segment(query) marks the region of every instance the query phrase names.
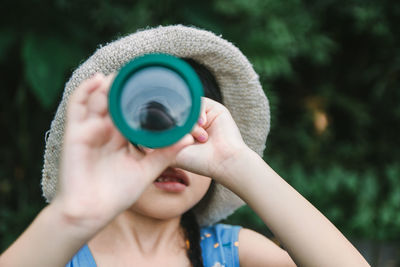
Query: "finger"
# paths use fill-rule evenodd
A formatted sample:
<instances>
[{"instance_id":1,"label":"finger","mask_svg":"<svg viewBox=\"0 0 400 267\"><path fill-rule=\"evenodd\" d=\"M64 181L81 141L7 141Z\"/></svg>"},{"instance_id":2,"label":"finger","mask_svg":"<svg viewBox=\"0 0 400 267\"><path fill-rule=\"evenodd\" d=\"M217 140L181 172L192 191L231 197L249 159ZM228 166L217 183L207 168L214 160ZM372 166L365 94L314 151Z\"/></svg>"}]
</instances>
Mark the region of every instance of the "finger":
<instances>
[{"instance_id":1,"label":"finger","mask_svg":"<svg viewBox=\"0 0 400 267\"><path fill-rule=\"evenodd\" d=\"M151 153L155 150L154 149L145 147L142 147L142 149L147 155L147 153Z\"/></svg>"},{"instance_id":2,"label":"finger","mask_svg":"<svg viewBox=\"0 0 400 267\"><path fill-rule=\"evenodd\" d=\"M108 92L115 77L115 74L110 74L110 75L103 77L103 79L100 85L92 91L89 95L87 100L88 104L89 111L91 115L104 116L109 113L108 112Z\"/></svg>"},{"instance_id":3,"label":"finger","mask_svg":"<svg viewBox=\"0 0 400 267\"><path fill-rule=\"evenodd\" d=\"M199 142L203 143L207 141L208 139L208 134L205 129L199 126L200 125L195 125L194 129L192 130L191 134L194 138L196 140Z\"/></svg>"},{"instance_id":4,"label":"finger","mask_svg":"<svg viewBox=\"0 0 400 267\"><path fill-rule=\"evenodd\" d=\"M148 148L137 144L129 143L129 149L130 153L140 154L142 156L138 159L145 157L143 156L149 153L151 153L155 150L154 149Z\"/></svg>"},{"instance_id":5,"label":"finger","mask_svg":"<svg viewBox=\"0 0 400 267\"><path fill-rule=\"evenodd\" d=\"M154 179L160 175L175 159L177 153L185 147L190 145L194 143L193 137L189 134L188 134L177 143L169 147L164 148L160 149L155 149L153 152L146 154L144 158L140 162L142 169L148 178Z\"/></svg>"},{"instance_id":6,"label":"finger","mask_svg":"<svg viewBox=\"0 0 400 267\"><path fill-rule=\"evenodd\" d=\"M109 115L107 115L102 118L101 119L103 126L105 130L110 137L108 144L107 144L110 149L115 151L123 149L127 150L129 154L132 154L130 146L132 146L129 142L121 133L116 127L114 123ZM136 148L131 149L135 151L136 154Z\"/></svg>"},{"instance_id":7,"label":"finger","mask_svg":"<svg viewBox=\"0 0 400 267\"><path fill-rule=\"evenodd\" d=\"M79 85L75 90L72 96L70 101L73 102L80 104L85 104L87 101L90 95L90 93L101 85L103 80L104 80L104 75L101 73L96 73L94 76L86 80Z\"/></svg>"},{"instance_id":8,"label":"finger","mask_svg":"<svg viewBox=\"0 0 400 267\"><path fill-rule=\"evenodd\" d=\"M204 99L207 99L203 97L202 100L200 113L198 121L198 124L201 126L205 125L207 121L206 110L206 106L205 102L206 100Z\"/></svg>"},{"instance_id":9,"label":"finger","mask_svg":"<svg viewBox=\"0 0 400 267\"><path fill-rule=\"evenodd\" d=\"M204 98L203 102L205 107L206 118L206 122L201 126L205 129L208 129L216 118L224 112L228 111L223 105L213 100L208 98Z\"/></svg>"},{"instance_id":10,"label":"finger","mask_svg":"<svg viewBox=\"0 0 400 267\"><path fill-rule=\"evenodd\" d=\"M140 149L138 149L138 146L133 144L128 141L127 142L126 144L128 152L136 161L139 161L143 159L145 155L145 153Z\"/></svg>"},{"instance_id":11,"label":"finger","mask_svg":"<svg viewBox=\"0 0 400 267\"><path fill-rule=\"evenodd\" d=\"M211 110L217 106L223 104L218 103L218 102L206 97L202 97L202 107L204 111L205 115L206 114Z\"/></svg>"},{"instance_id":12,"label":"finger","mask_svg":"<svg viewBox=\"0 0 400 267\"><path fill-rule=\"evenodd\" d=\"M151 153L156 150L154 149L145 147L140 145L132 144L130 143L131 147L132 146L131 150L135 150L135 154L136 153L141 155L141 157L139 157L139 159L144 157L146 154Z\"/></svg>"},{"instance_id":13,"label":"finger","mask_svg":"<svg viewBox=\"0 0 400 267\"><path fill-rule=\"evenodd\" d=\"M143 155L144 155L150 152L150 150L147 150L147 148L146 148L141 145L136 144L132 144L135 149L140 153ZM147 151L146 153L146 149Z\"/></svg>"},{"instance_id":14,"label":"finger","mask_svg":"<svg viewBox=\"0 0 400 267\"><path fill-rule=\"evenodd\" d=\"M87 115L92 116L101 116L101 117L105 116L108 112L108 103L107 94L105 94L99 90L95 90L94 92L89 95L87 102L87 106L89 114Z\"/></svg>"},{"instance_id":15,"label":"finger","mask_svg":"<svg viewBox=\"0 0 400 267\"><path fill-rule=\"evenodd\" d=\"M75 90L70 98L68 102L67 111L67 121L80 121L86 119L88 112L86 105L91 93L99 87L103 81L104 77L101 73L97 73L97 74L81 83Z\"/></svg>"},{"instance_id":16,"label":"finger","mask_svg":"<svg viewBox=\"0 0 400 267\"><path fill-rule=\"evenodd\" d=\"M106 76L105 77L104 82L99 90L103 93L105 94L109 94L108 93L115 78L116 74L114 73L111 74Z\"/></svg>"}]
</instances>

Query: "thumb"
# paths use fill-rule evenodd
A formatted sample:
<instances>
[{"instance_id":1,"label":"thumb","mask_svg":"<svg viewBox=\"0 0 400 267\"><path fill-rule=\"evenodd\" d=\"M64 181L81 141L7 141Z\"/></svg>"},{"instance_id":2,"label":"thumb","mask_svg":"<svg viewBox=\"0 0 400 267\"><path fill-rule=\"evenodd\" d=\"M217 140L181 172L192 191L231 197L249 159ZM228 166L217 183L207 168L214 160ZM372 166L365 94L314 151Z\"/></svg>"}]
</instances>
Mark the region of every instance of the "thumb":
<instances>
[{"instance_id":1,"label":"thumb","mask_svg":"<svg viewBox=\"0 0 400 267\"><path fill-rule=\"evenodd\" d=\"M171 163L175 161L176 155L184 148L194 143L194 139L192 135L187 134L178 142L168 147L154 150L146 154L141 160L141 164L143 169L146 173L148 178L155 178L159 176Z\"/></svg>"}]
</instances>

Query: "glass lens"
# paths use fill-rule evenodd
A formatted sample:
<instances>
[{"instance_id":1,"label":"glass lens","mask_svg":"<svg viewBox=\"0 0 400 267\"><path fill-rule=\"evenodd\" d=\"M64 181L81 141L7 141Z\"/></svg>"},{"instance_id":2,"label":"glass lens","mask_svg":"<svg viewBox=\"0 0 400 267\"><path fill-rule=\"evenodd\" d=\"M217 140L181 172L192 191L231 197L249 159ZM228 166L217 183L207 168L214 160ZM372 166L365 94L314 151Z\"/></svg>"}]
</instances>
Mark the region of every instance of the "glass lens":
<instances>
[{"instance_id":1,"label":"glass lens","mask_svg":"<svg viewBox=\"0 0 400 267\"><path fill-rule=\"evenodd\" d=\"M121 105L123 117L129 126L135 129L143 129L153 131L161 131L169 129L176 126L182 126L186 121L190 113L192 101L190 91L185 81L181 76L171 69L159 66L150 66L142 69L136 72L126 81L121 94Z\"/></svg>"}]
</instances>

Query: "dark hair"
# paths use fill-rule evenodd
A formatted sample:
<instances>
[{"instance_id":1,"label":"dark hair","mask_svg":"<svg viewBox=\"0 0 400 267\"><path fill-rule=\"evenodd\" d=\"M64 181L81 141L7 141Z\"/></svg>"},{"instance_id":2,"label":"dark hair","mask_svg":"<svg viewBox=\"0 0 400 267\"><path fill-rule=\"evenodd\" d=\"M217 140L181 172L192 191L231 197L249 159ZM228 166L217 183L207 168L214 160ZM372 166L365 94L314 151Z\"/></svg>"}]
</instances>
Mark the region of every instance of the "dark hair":
<instances>
[{"instance_id":1,"label":"dark hair","mask_svg":"<svg viewBox=\"0 0 400 267\"><path fill-rule=\"evenodd\" d=\"M204 267L202 257L202 252L200 244L200 227L198 223L194 213L192 209L182 215L180 223L181 227L183 228L186 239L186 243L187 255L193 267Z\"/></svg>"},{"instance_id":2,"label":"dark hair","mask_svg":"<svg viewBox=\"0 0 400 267\"><path fill-rule=\"evenodd\" d=\"M222 104L223 104L223 98L220 89L216 80L213 74L203 65L190 58L184 58L184 59L195 71L199 77L202 83L205 97L212 99Z\"/></svg>"},{"instance_id":3,"label":"dark hair","mask_svg":"<svg viewBox=\"0 0 400 267\"><path fill-rule=\"evenodd\" d=\"M181 220L180 224L184 231L188 246L187 247L187 255L193 267L204 267L202 257L202 252L200 244L200 227L197 220L192 207L192 209L183 214ZM183 59L195 70L201 81L203 86L204 92L205 97L212 99L222 104L223 102L222 94L214 76L206 67L200 64L192 59L188 58ZM205 196L206 197L214 185L214 181L212 181L208 190Z\"/></svg>"}]
</instances>

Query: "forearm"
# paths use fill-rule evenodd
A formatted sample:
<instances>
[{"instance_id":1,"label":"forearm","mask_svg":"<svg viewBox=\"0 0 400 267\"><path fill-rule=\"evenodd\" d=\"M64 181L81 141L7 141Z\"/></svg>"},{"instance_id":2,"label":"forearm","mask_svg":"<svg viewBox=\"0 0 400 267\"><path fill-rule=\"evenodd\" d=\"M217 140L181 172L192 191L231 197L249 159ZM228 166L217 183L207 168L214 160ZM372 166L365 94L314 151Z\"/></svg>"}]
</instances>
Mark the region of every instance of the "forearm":
<instances>
[{"instance_id":1,"label":"forearm","mask_svg":"<svg viewBox=\"0 0 400 267\"><path fill-rule=\"evenodd\" d=\"M225 168L223 181L230 181L226 186L240 196L260 217L285 246L292 258L301 266L368 266L367 262L344 236L337 230L333 224L268 166L256 153L248 150Z\"/></svg>"},{"instance_id":2,"label":"forearm","mask_svg":"<svg viewBox=\"0 0 400 267\"><path fill-rule=\"evenodd\" d=\"M52 204L42 210L29 227L25 231L0 257L0 266L40 266L44 267L65 266L66 264L85 242L89 240L94 233L93 231L89 231L70 221L58 211L58 207Z\"/></svg>"}]
</instances>

